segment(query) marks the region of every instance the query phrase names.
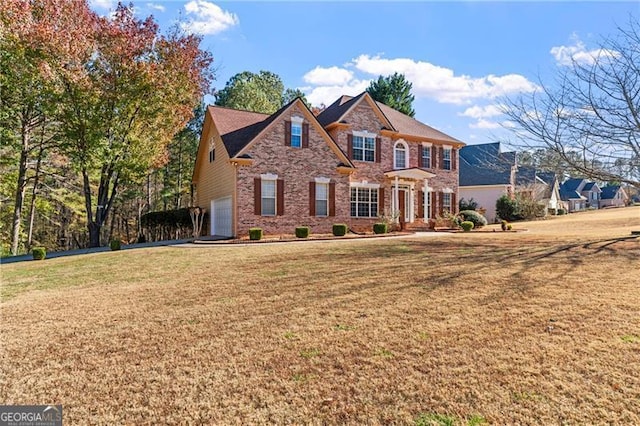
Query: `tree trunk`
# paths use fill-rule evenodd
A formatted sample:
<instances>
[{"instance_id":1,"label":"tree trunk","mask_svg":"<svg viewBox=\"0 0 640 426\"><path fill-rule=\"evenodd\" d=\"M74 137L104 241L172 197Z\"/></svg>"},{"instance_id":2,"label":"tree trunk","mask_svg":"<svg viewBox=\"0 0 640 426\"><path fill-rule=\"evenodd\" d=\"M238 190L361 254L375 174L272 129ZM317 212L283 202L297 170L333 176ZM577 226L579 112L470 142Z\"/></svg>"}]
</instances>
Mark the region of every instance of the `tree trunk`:
<instances>
[{"instance_id":1,"label":"tree trunk","mask_svg":"<svg viewBox=\"0 0 640 426\"><path fill-rule=\"evenodd\" d=\"M178 209L181 207L182 191L182 175L183 171L182 162L182 148L183 142L180 138L178 149L178 169L177 173L176 192L176 202L175 208Z\"/></svg>"},{"instance_id":2,"label":"tree trunk","mask_svg":"<svg viewBox=\"0 0 640 426\"><path fill-rule=\"evenodd\" d=\"M100 226L96 223L92 221L88 223L89 241L89 247L99 247L101 246L100 242L100 238L101 226Z\"/></svg>"},{"instance_id":3,"label":"tree trunk","mask_svg":"<svg viewBox=\"0 0 640 426\"><path fill-rule=\"evenodd\" d=\"M11 251L12 255L17 255L18 251L20 236L20 232L22 217L22 212L24 205L24 198L27 180L26 176L27 172L27 163L29 151L30 131L28 124L23 120L21 131L22 143L19 164L19 171L16 192L12 225L12 230Z\"/></svg>"},{"instance_id":4,"label":"tree trunk","mask_svg":"<svg viewBox=\"0 0 640 426\"><path fill-rule=\"evenodd\" d=\"M43 142L41 142L38 154L36 166L31 200L30 204L29 221L28 235L27 242L27 246L30 248L32 244L33 229L35 213L35 201L37 196L38 190L41 164L42 158L44 151L44 146Z\"/></svg>"}]
</instances>

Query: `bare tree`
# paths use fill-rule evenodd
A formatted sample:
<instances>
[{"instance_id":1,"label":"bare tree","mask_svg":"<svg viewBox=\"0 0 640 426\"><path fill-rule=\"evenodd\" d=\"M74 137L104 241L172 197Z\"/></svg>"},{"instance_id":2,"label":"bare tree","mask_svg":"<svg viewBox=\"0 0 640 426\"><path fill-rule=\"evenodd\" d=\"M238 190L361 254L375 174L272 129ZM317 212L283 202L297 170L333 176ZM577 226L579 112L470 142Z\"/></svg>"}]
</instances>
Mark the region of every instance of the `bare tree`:
<instances>
[{"instance_id":1,"label":"bare tree","mask_svg":"<svg viewBox=\"0 0 640 426\"><path fill-rule=\"evenodd\" d=\"M572 169L588 178L606 181L617 181L640 187L640 23L632 18L627 28L619 27L615 36L603 38L598 49L591 52L590 57L573 58L570 66L561 71L554 84L541 84L540 90L528 95L523 95L516 99L506 99L503 111L514 124L515 146L526 149L547 149L555 153Z\"/></svg>"}]
</instances>

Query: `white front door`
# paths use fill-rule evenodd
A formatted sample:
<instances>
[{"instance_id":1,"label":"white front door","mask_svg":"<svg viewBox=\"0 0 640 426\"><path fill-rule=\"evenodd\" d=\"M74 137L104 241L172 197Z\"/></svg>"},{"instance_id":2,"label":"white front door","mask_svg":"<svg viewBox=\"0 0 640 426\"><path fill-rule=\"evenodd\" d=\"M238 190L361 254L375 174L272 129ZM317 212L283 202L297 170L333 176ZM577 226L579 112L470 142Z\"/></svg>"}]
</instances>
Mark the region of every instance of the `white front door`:
<instances>
[{"instance_id":1,"label":"white front door","mask_svg":"<svg viewBox=\"0 0 640 426\"><path fill-rule=\"evenodd\" d=\"M393 190L393 197L392 202L394 206L394 209L398 215L398 222L413 222L413 195L410 187L403 185L402 186L394 187Z\"/></svg>"},{"instance_id":2,"label":"white front door","mask_svg":"<svg viewBox=\"0 0 640 426\"><path fill-rule=\"evenodd\" d=\"M232 222L232 197L224 197L211 201L211 235L230 237L233 237Z\"/></svg>"}]
</instances>

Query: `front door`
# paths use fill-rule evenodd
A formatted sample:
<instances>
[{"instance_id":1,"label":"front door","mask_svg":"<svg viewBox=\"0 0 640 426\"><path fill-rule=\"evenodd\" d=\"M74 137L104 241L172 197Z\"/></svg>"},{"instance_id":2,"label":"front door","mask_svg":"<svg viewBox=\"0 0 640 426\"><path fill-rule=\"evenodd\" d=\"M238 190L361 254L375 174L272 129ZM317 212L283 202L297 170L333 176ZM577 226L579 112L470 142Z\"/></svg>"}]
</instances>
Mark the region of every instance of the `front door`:
<instances>
[{"instance_id":1,"label":"front door","mask_svg":"<svg viewBox=\"0 0 640 426\"><path fill-rule=\"evenodd\" d=\"M401 225L401 228L404 229L404 225L406 221L406 204L405 200L406 196L406 191L404 190L399 190L398 193L398 199L399 221Z\"/></svg>"}]
</instances>

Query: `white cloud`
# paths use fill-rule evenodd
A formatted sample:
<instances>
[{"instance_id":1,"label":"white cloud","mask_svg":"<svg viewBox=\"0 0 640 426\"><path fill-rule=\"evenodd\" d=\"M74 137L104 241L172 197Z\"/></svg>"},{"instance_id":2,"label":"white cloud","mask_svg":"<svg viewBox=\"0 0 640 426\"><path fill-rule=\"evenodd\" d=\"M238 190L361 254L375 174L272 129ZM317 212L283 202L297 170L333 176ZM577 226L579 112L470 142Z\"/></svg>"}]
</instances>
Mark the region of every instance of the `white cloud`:
<instances>
[{"instance_id":1,"label":"white cloud","mask_svg":"<svg viewBox=\"0 0 640 426\"><path fill-rule=\"evenodd\" d=\"M315 85L342 85L346 84L353 79L353 72L346 69L335 66L327 68L318 66L303 76L305 82Z\"/></svg>"},{"instance_id":2,"label":"white cloud","mask_svg":"<svg viewBox=\"0 0 640 426\"><path fill-rule=\"evenodd\" d=\"M497 122L491 121L481 118L476 123L472 123L468 126L473 129L496 129L501 127L501 124Z\"/></svg>"},{"instance_id":3,"label":"white cloud","mask_svg":"<svg viewBox=\"0 0 640 426\"><path fill-rule=\"evenodd\" d=\"M354 96L360 94L368 87L370 80L359 80L355 79L343 85L330 85L320 86L313 88L308 92L305 92L307 100L313 105L318 105L323 104L327 106L331 104L341 96L346 95Z\"/></svg>"},{"instance_id":4,"label":"white cloud","mask_svg":"<svg viewBox=\"0 0 640 426\"><path fill-rule=\"evenodd\" d=\"M146 6L150 9L154 9L164 13L166 7L160 4L151 3L147 3Z\"/></svg>"},{"instance_id":5,"label":"white cloud","mask_svg":"<svg viewBox=\"0 0 640 426\"><path fill-rule=\"evenodd\" d=\"M372 79L380 75L386 76L397 72L403 74L413 85L412 92L417 99L430 99L442 103L462 105L469 104L474 101L489 100L512 94L535 91L538 87L524 76L516 74L508 74L500 76L490 75L475 77L464 75L456 75L453 70L422 61L405 58L386 59L379 56L361 55L342 66L316 67L306 73L303 78L308 87L302 88L310 102L315 105L323 104L328 105L342 95L356 95L364 91ZM472 106L460 115L478 119L500 116L499 105ZM499 122L493 127L493 122L485 120L474 124L480 128L490 128L500 127Z\"/></svg>"},{"instance_id":6,"label":"white cloud","mask_svg":"<svg viewBox=\"0 0 640 426\"><path fill-rule=\"evenodd\" d=\"M556 46L551 48L550 53L555 59L558 65L564 66L568 66L575 62L575 63L585 65L590 65L603 58L614 58L618 56L619 52L602 48L596 49L588 50L583 42L575 34L571 36L575 44L568 46Z\"/></svg>"},{"instance_id":7,"label":"white cloud","mask_svg":"<svg viewBox=\"0 0 640 426\"><path fill-rule=\"evenodd\" d=\"M484 118L492 117L502 115L502 111L500 105L491 105L481 106L475 105L458 114L458 115L477 119Z\"/></svg>"},{"instance_id":8,"label":"white cloud","mask_svg":"<svg viewBox=\"0 0 640 426\"><path fill-rule=\"evenodd\" d=\"M442 103L461 104L468 103L475 99L491 99L510 94L536 91L537 86L522 75L512 74L501 76L490 75L476 78L465 75L455 75L453 70L422 61L405 58L387 59L377 56L361 55L352 61L356 69L374 75L388 75L397 72L403 74L413 85L413 94L418 98L430 98Z\"/></svg>"},{"instance_id":9,"label":"white cloud","mask_svg":"<svg viewBox=\"0 0 640 426\"><path fill-rule=\"evenodd\" d=\"M90 0L89 2L92 7L94 7L104 9L111 9L115 7L116 1L114 0Z\"/></svg>"},{"instance_id":10,"label":"white cloud","mask_svg":"<svg viewBox=\"0 0 640 426\"><path fill-rule=\"evenodd\" d=\"M184 5L187 16L193 16L191 20L186 23L182 24L183 28L188 31L204 35L211 35L219 33L240 23L237 15L224 10L215 4L204 0L193 0Z\"/></svg>"}]
</instances>

